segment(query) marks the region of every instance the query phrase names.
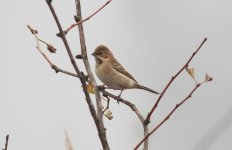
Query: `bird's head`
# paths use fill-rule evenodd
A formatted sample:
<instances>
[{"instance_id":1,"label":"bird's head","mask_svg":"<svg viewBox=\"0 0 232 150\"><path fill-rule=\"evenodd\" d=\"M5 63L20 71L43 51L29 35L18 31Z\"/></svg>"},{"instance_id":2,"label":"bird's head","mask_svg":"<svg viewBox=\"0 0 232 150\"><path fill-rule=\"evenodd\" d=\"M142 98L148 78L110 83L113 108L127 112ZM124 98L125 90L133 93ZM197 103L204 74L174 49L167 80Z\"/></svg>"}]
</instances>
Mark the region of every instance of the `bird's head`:
<instances>
[{"instance_id":1,"label":"bird's head","mask_svg":"<svg viewBox=\"0 0 232 150\"><path fill-rule=\"evenodd\" d=\"M94 53L90 54L93 55L95 58L96 62L100 64L105 61L108 60L113 57L113 54L112 53L109 49L109 48L103 45L98 46L95 50Z\"/></svg>"}]
</instances>

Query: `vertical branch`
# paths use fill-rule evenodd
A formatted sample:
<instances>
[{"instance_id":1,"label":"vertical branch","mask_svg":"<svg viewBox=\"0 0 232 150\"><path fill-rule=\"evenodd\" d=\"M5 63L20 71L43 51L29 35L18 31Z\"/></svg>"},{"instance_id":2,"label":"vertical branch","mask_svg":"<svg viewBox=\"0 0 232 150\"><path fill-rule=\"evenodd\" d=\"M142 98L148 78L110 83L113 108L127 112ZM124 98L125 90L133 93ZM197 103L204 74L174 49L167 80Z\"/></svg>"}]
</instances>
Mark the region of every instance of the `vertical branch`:
<instances>
[{"instance_id":1,"label":"vertical branch","mask_svg":"<svg viewBox=\"0 0 232 150\"><path fill-rule=\"evenodd\" d=\"M101 141L104 149L110 149L108 143L106 136L105 127L104 128L103 117L102 104L99 91L97 87L97 84L95 80L88 60L86 47L85 40L84 32L82 23L81 22L78 26L79 32L80 41L81 49L81 53L84 64L87 72L90 79L90 81L94 88L95 92L96 101L97 109L97 113L99 121L99 126L100 126L98 134L99 134L99 137L102 137ZM75 19L79 21L82 20L81 7L80 0L75 0L76 6L76 14L77 14Z\"/></svg>"},{"instance_id":2,"label":"vertical branch","mask_svg":"<svg viewBox=\"0 0 232 150\"><path fill-rule=\"evenodd\" d=\"M86 47L85 40L84 32L82 23L78 25L80 41L81 51L82 58L87 72L89 76L90 80L90 81L92 84L94 88L96 95L95 93L96 97L97 105L98 116L101 120L103 115L102 110L102 105L100 97L100 94L98 90L96 81L95 80L89 63L87 53ZM76 8L77 14L76 18L77 20L81 20L82 18L81 11L81 7L80 0L75 0L76 4Z\"/></svg>"},{"instance_id":3,"label":"vertical branch","mask_svg":"<svg viewBox=\"0 0 232 150\"><path fill-rule=\"evenodd\" d=\"M146 137L149 133L148 125L144 124L143 123L144 133L144 137ZM149 139L147 137L144 142L144 146L143 150L148 150Z\"/></svg>"},{"instance_id":4,"label":"vertical branch","mask_svg":"<svg viewBox=\"0 0 232 150\"><path fill-rule=\"evenodd\" d=\"M77 74L78 75L80 80L83 87L83 89L87 102L89 105L91 112L91 113L94 117L94 119L95 117L97 122L97 117L95 109L91 101L89 93L87 92L85 78L81 73L81 72L78 67L76 63L73 55L70 48L67 40L60 23L58 18L53 7L51 3L53 1L51 0L46 0L46 1L53 16L60 32L61 34L61 38L64 44L66 49L71 62Z\"/></svg>"},{"instance_id":5,"label":"vertical branch","mask_svg":"<svg viewBox=\"0 0 232 150\"><path fill-rule=\"evenodd\" d=\"M54 18L59 30L60 34L60 36L64 44L70 59L73 66L76 72L79 77L81 83L83 87L83 91L85 95L87 103L89 107L89 109L93 118L99 134L98 134L101 141L102 145L104 149L105 150L109 150L109 148L108 144L106 140L105 129L104 129L102 121L99 118L97 114L93 104L91 100L90 96L87 90L86 84L86 80L83 74L79 69L74 59L74 57L70 48L64 32L62 28L58 18L52 5L52 0L46 0L46 1L51 12Z\"/></svg>"}]
</instances>

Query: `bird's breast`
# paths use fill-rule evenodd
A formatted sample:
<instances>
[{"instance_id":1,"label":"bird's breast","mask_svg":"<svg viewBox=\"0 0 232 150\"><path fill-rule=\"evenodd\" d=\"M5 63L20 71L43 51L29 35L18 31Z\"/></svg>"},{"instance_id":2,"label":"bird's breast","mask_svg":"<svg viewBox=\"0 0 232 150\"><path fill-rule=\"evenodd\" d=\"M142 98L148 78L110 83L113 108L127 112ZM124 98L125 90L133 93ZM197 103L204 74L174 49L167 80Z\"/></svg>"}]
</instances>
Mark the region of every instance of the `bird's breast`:
<instances>
[{"instance_id":1,"label":"bird's breast","mask_svg":"<svg viewBox=\"0 0 232 150\"><path fill-rule=\"evenodd\" d=\"M100 64L96 64L96 66L95 70L96 74L101 81L110 88L117 90L120 90L132 88L134 87L135 81L134 81L126 76L117 71L108 63L104 63Z\"/></svg>"}]
</instances>

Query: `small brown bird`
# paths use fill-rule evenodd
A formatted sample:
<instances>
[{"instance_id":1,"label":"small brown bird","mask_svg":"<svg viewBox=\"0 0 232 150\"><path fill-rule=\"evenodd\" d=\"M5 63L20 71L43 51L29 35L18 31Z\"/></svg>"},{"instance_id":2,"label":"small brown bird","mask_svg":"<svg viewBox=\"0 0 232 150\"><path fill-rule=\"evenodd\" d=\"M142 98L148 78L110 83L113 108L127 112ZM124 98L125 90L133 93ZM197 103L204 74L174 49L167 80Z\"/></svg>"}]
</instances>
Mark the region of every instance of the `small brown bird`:
<instances>
[{"instance_id":1,"label":"small brown bird","mask_svg":"<svg viewBox=\"0 0 232 150\"><path fill-rule=\"evenodd\" d=\"M133 89L131 88L139 89L143 89L156 94L161 94L151 89L141 85L134 79L132 75L127 72L123 67L114 57L112 53L109 48L103 45L99 45L92 54L95 58L96 63L95 67L95 71L99 79L106 85L110 88L113 89L117 90L121 90L121 94L120 92L119 96L120 97L123 90L126 89Z\"/></svg>"}]
</instances>

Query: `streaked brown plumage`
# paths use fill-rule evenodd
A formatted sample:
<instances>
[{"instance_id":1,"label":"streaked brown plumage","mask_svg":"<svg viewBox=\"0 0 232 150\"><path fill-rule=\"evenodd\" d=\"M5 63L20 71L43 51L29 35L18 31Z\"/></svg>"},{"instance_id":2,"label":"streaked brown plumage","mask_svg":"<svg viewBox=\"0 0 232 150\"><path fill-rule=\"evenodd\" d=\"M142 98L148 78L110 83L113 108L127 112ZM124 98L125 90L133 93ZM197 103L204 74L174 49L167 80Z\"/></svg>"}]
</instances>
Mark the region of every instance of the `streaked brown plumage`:
<instances>
[{"instance_id":1,"label":"streaked brown plumage","mask_svg":"<svg viewBox=\"0 0 232 150\"><path fill-rule=\"evenodd\" d=\"M156 94L160 94L159 93L151 89L141 85L136 81L132 75L128 72L124 68L114 57L112 53L109 49L109 48L103 45L99 45L92 54L95 58L96 62L95 69L95 71L99 79L106 85L110 88L123 91L125 89L133 89L131 88L143 89L151 92Z\"/></svg>"}]
</instances>

